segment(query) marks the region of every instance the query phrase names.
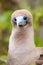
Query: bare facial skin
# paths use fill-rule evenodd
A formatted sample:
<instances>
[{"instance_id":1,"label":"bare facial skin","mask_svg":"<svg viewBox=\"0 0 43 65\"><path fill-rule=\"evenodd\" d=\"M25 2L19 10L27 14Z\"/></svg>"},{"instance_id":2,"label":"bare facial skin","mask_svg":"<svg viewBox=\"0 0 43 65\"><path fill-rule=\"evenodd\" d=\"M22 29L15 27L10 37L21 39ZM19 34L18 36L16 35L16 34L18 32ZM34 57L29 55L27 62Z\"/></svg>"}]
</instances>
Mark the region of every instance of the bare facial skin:
<instances>
[{"instance_id":1,"label":"bare facial skin","mask_svg":"<svg viewBox=\"0 0 43 65\"><path fill-rule=\"evenodd\" d=\"M40 53L41 52L38 52L35 46L34 41L34 36L33 23L32 25L33 21L32 14L28 11L24 9L20 10L17 10L13 13L11 17L12 29L11 35L9 40L9 44L8 55L8 65L30 65L30 64L35 62L37 58L38 60Z\"/></svg>"}]
</instances>

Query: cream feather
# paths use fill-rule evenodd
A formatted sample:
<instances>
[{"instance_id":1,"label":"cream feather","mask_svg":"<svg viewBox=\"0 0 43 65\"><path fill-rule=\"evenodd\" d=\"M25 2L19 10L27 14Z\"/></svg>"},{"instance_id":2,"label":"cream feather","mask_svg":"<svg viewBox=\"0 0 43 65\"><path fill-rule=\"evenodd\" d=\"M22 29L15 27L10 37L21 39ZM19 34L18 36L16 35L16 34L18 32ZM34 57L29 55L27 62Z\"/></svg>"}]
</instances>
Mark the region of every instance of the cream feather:
<instances>
[{"instance_id":1,"label":"cream feather","mask_svg":"<svg viewBox=\"0 0 43 65\"><path fill-rule=\"evenodd\" d=\"M31 65L29 64L33 63L39 58L40 54L40 53L37 49L34 42L34 34L33 23L32 25L33 21L32 15L29 11L22 9L24 10L18 10L13 13L11 17L12 29L11 35L9 40L9 44L8 57L8 65ZM14 16L15 17L19 17L17 16L27 16L28 18L28 25L25 26L20 28L20 27L16 25L13 21Z\"/></svg>"}]
</instances>

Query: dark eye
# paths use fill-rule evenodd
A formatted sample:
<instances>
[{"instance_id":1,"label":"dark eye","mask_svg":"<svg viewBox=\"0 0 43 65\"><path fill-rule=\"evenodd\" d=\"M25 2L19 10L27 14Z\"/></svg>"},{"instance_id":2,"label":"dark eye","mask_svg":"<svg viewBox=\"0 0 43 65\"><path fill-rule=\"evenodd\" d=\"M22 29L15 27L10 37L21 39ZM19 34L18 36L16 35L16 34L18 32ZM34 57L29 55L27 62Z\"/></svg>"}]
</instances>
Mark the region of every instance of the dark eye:
<instances>
[{"instance_id":1,"label":"dark eye","mask_svg":"<svg viewBox=\"0 0 43 65\"><path fill-rule=\"evenodd\" d=\"M13 18L13 22L16 24L17 19L15 18Z\"/></svg>"},{"instance_id":2,"label":"dark eye","mask_svg":"<svg viewBox=\"0 0 43 65\"><path fill-rule=\"evenodd\" d=\"M14 21L17 21L16 17L15 19L14 17Z\"/></svg>"},{"instance_id":3,"label":"dark eye","mask_svg":"<svg viewBox=\"0 0 43 65\"><path fill-rule=\"evenodd\" d=\"M23 19L26 20L27 20L27 16L24 16Z\"/></svg>"}]
</instances>

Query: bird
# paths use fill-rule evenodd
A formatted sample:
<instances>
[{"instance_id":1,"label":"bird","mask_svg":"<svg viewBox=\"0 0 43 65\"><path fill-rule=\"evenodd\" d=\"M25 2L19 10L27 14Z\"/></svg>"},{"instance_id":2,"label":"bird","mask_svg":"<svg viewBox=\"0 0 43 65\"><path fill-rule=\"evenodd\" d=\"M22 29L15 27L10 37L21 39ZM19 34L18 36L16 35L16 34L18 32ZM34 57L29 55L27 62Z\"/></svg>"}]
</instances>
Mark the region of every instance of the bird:
<instances>
[{"instance_id":1,"label":"bird","mask_svg":"<svg viewBox=\"0 0 43 65\"><path fill-rule=\"evenodd\" d=\"M6 65L29 65L33 63L35 63L36 60L40 57L40 53L37 49L35 45L34 38L34 34L33 21L33 17L30 11L29 11L25 9L19 9L21 10L17 10L12 13L11 18L12 30L9 41L8 52L8 64Z\"/></svg>"}]
</instances>

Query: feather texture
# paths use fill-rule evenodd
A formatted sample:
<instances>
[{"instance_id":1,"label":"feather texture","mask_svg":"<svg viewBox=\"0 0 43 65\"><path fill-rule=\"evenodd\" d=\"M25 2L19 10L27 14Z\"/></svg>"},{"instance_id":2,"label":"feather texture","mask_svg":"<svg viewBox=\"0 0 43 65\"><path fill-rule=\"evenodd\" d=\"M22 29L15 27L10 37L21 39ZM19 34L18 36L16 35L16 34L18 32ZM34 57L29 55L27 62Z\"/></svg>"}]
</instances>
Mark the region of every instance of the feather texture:
<instances>
[{"instance_id":1,"label":"feather texture","mask_svg":"<svg viewBox=\"0 0 43 65\"><path fill-rule=\"evenodd\" d=\"M18 10L14 12L11 17L11 20L15 17L22 16L27 16L28 18L28 24L26 26L22 27L20 27L16 25L14 25L14 22L10 21L12 22L12 32L9 40L9 44L8 57L8 65L13 65L11 64L16 65L29 65L27 64L31 65L30 64L35 62L39 57L40 56L40 52L38 52L36 46L35 48L34 39L34 32L32 22L33 22L32 15L29 11L25 10Z\"/></svg>"}]
</instances>

